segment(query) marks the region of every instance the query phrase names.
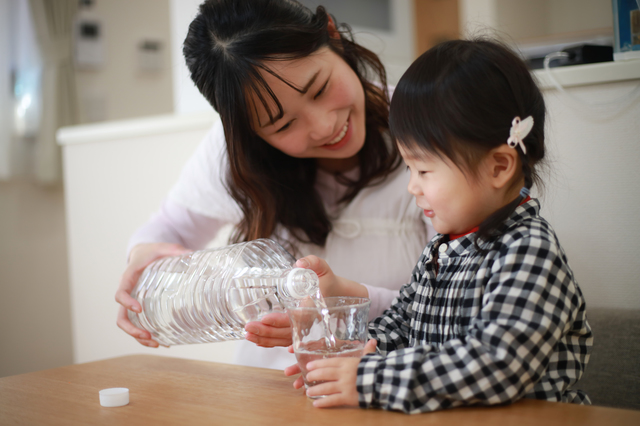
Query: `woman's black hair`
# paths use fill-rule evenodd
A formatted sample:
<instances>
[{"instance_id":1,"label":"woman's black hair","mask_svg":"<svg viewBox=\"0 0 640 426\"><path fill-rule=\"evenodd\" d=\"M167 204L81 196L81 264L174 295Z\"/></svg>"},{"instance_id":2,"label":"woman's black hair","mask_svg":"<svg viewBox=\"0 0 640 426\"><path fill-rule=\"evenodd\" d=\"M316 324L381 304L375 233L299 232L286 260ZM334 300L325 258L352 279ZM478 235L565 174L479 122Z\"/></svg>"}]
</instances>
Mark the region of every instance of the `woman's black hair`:
<instances>
[{"instance_id":1,"label":"woman's black hair","mask_svg":"<svg viewBox=\"0 0 640 426\"><path fill-rule=\"evenodd\" d=\"M296 1L288 0L207 0L201 5L184 42L183 52L194 83L220 116L223 124L229 160L229 171L226 184L229 192L239 205L244 216L236 228L233 240L240 241L273 236L278 226L284 226L297 240L324 246L332 225L320 197L314 188L317 170L316 160L295 158L287 155L265 142L252 130L251 102L249 98L253 95L265 106L272 101L282 113L281 104L261 75L261 70L274 74L263 64L267 61L283 61L301 59L326 46L341 57L355 72L363 86L365 95L365 144L358 154L360 177L352 181L341 175L336 176L349 187L341 202L350 202L364 187L380 182L401 163L396 146L385 141L384 134L388 129L388 100L385 69L376 55L353 42L348 27L340 26L339 37L331 37L328 27L331 18L321 5L313 12Z\"/></svg>"},{"instance_id":2,"label":"woman's black hair","mask_svg":"<svg viewBox=\"0 0 640 426\"><path fill-rule=\"evenodd\" d=\"M395 141L404 149L419 156L422 151L449 159L466 174L475 175L478 163L488 151L507 142L514 117L533 117L534 123L533 129L523 141L526 147L526 154L517 146L526 189L541 183L535 166L545 157L544 137L545 105L543 97L526 65L512 50L496 41L480 40L455 40L442 43L424 53L410 66L400 80L394 92L390 112L390 132ZM520 196L497 211L480 224L475 241L489 239L512 213L524 198Z\"/></svg>"}]
</instances>

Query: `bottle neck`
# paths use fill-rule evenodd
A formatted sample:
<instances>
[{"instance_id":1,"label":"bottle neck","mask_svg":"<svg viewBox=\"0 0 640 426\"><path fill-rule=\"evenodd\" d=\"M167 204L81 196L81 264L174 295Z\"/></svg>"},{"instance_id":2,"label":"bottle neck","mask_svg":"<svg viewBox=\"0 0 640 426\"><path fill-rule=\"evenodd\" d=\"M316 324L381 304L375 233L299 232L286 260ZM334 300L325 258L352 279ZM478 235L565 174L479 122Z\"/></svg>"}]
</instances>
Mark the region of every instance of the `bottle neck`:
<instances>
[{"instance_id":1,"label":"bottle neck","mask_svg":"<svg viewBox=\"0 0 640 426\"><path fill-rule=\"evenodd\" d=\"M285 303L290 300L302 299L309 296L313 296L317 294L319 287L319 280L317 275L312 270L301 268L294 268L287 274L286 278L280 282L277 289L279 298Z\"/></svg>"}]
</instances>

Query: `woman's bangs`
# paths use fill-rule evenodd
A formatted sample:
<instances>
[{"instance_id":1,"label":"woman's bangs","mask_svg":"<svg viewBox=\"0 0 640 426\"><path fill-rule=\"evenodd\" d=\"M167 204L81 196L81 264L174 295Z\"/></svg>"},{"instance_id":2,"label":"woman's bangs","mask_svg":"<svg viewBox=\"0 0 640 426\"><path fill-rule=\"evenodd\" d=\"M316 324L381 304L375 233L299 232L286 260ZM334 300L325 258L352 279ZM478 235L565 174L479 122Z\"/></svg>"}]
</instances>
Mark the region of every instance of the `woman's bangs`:
<instances>
[{"instance_id":1,"label":"woman's bangs","mask_svg":"<svg viewBox=\"0 0 640 426\"><path fill-rule=\"evenodd\" d=\"M256 68L252 67L247 79L244 90L245 94L246 104L249 108L248 114L254 117L253 121L264 127L267 123L260 123L259 119L261 110L265 112L268 118L268 123L273 124L276 121L283 116L284 112L282 105L276 95L260 73Z\"/></svg>"}]
</instances>

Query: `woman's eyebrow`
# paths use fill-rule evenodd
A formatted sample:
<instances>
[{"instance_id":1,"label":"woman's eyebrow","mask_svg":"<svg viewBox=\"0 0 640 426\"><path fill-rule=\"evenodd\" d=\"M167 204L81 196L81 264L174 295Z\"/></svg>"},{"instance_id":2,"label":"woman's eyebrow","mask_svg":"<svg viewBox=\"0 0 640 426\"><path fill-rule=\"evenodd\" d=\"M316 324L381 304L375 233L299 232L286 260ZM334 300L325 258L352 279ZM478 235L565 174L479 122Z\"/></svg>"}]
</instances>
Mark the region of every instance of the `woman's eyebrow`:
<instances>
[{"instance_id":1,"label":"woman's eyebrow","mask_svg":"<svg viewBox=\"0 0 640 426\"><path fill-rule=\"evenodd\" d=\"M300 94L306 94L310 88L316 80L320 72L320 70L318 70L311 78L307 84L300 90Z\"/></svg>"},{"instance_id":2,"label":"woman's eyebrow","mask_svg":"<svg viewBox=\"0 0 640 426\"><path fill-rule=\"evenodd\" d=\"M302 89L297 89L290 84L285 82L288 85L293 88L297 91L302 95L306 94L311 86L315 83L319 74L320 74L320 69L313 74L313 75L307 83ZM261 124L259 119L260 129L268 126L273 125L282 118L286 112L285 113L284 108L281 113L276 116L274 116L272 120L267 120L265 124Z\"/></svg>"}]
</instances>

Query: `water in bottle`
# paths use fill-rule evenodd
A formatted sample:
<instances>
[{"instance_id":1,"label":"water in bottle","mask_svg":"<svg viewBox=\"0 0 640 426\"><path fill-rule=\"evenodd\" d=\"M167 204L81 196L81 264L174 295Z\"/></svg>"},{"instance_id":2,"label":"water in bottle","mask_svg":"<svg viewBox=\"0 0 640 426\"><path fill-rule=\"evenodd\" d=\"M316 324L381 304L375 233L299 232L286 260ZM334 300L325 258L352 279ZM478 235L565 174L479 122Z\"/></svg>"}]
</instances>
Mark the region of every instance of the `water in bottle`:
<instances>
[{"instance_id":1,"label":"water in bottle","mask_svg":"<svg viewBox=\"0 0 640 426\"><path fill-rule=\"evenodd\" d=\"M153 339L164 345L199 343L243 339L245 334L244 326L247 322L258 320L270 312L284 312L288 301L311 297L322 306L318 277L313 271L294 267L295 259L286 250L273 240L261 239L220 248L201 250L185 255L160 259L149 265L144 271L130 295L142 305L142 313L128 312L129 318L134 325L150 332Z\"/></svg>"}]
</instances>

